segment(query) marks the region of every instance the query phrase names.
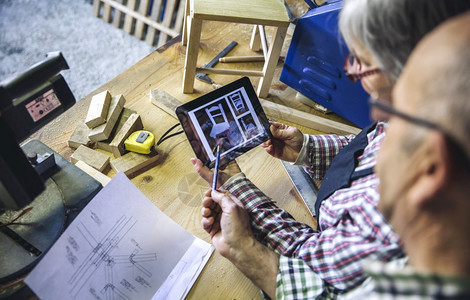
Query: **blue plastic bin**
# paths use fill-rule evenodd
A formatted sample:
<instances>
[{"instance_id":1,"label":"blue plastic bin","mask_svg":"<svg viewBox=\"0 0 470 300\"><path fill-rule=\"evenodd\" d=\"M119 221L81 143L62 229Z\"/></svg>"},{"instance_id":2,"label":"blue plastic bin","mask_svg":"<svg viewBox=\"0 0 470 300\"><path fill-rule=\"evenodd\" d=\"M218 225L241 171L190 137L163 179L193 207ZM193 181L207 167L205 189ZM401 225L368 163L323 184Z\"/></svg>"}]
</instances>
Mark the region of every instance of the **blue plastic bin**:
<instances>
[{"instance_id":1,"label":"blue plastic bin","mask_svg":"<svg viewBox=\"0 0 470 300\"><path fill-rule=\"evenodd\" d=\"M372 123L369 113L368 96L359 82L353 83L344 75L344 61L349 52L338 30L338 17L343 1L332 1L322 6L310 10L298 20L281 74L280 80L307 97L329 109L362 128Z\"/></svg>"}]
</instances>

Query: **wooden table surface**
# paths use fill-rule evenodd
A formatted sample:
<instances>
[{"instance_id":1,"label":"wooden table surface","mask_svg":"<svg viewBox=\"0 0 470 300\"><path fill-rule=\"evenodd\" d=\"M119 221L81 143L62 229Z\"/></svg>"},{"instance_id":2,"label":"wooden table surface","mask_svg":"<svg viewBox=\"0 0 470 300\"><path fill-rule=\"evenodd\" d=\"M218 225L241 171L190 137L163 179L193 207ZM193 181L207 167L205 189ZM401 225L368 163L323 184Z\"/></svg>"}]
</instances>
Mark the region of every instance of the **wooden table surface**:
<instances>
[{"instance_id":1,"label":"wooden table surface","mask_svg":"<svg viewBox=\"0 0 470 300\"><path fill-rule=\"evenodd\" d=\"M168 128L177 123L175 119L151 103L149 94L152 89L159 89L165 91L181 101L186 102L212 90L212 86L196 80L194 94L182 94L181 90L185 48L177 38L147 56L136 64L76 103L73 107L30 137L37 138L69 160L74 150L68 147L67 142L77 124L85 119L91 97L104 90L109 90L112 95L123 94L127 101L124 107L137 111L141 116L145 129L154 133L157 140ZM210 243L209 235L201 228L200 203L204 193L209 187L195 172L189 159L195 155L184 135L179 135L164 142L157 148L160 158L156 166L131 179L134 184L162 211L191 233ZM287 210L298 220L316 226L315 219L311 216L295 189L280 161L267 155L260 146L237 159L241 168L249 178L281 207ZM228 261L215 252L188 295L188 299L261 299L260 291ZM212 22L203 24L198 66L207 63L233 40L240 44L228 55L253 55L248 46L252 27L247 25ZM270 92L270 96L266 99L318 115L322 114L295 100L295 91L279 81L279 75L283 63L279 63ZM236 76L218 75L210 75L216 83L225 84L240 78ZM263 63L230 65L231 68L250 69ZM314 134L319 132L297 125L303 132ZM286 38L282 55L286 53L291 38ZM253 85L257 85L257 78L251 78ZM111 177L115 174L111 170L107 175ZM333 115L333 119L342 120Z\"/></svg>"}]
</instances>

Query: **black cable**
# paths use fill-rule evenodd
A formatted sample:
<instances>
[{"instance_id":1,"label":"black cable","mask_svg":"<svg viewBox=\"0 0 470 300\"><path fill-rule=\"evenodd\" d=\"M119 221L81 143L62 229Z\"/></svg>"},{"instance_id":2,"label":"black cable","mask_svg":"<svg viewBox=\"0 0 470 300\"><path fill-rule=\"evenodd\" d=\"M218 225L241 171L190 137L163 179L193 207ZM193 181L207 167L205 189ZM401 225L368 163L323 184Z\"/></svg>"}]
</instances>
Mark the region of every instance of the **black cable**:
<instances>
[{"instance_id":1,"label":"black cable","mask_svg":"<svg viewBox=\"0 0 470 300\"><path fill-rule=\"evenodd\" d=\"M183 130L177 132L169 135L168 134L174 129L181 124L178 123L173 126L164 133L158 141L156 145L158 146L159 145L164 141L172 137L180 134L184 132Z\"/></svg>"}]
</instances>

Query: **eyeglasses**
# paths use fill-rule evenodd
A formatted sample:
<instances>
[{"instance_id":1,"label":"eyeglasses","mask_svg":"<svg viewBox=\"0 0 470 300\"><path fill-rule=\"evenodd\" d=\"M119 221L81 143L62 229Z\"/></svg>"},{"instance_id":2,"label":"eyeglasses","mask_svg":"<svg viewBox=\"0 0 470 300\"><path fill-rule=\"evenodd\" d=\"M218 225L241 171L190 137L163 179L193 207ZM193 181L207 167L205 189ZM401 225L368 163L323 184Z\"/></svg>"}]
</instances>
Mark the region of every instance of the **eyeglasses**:
<instances>
[{"instance_id":1,"label":"eyeglasses","mask_svg":"<svg viewBox=\"0 0 470 300\"><path fill-rule=\"evenodd\" d=\"M447 141L449 145L455 159L462 165L463 169L470 173L470 160L466 153L465 148L461 146L461 144L441 126L437 124L421 118L415 117L400 111L396 109L388 103L383 102L372 96L369 99L369 103L371 107L375 107L389 114L400 118L404 120L419 126L425 127L429 129L436 130L443 134Z\"/></svg>"},{"instance_id":2,"label":"eyeglasses","mask_svg":"<svg viewBox=\"0 0 470 300\"><path fill-rule=\"evenodd\" d=\"M369 103L371 107L375 107L391 115L393 115L417 125L423 126L430 129L434 129L442 132L447 135L444 129L443 129L438 125L427 120L418 118L407 114L397 110L389 104L379 100L372 96L369 99Z\"/></svg>"},{"instance_id":3,"label":"eyeglasses","mask_svg":"<svg viewBox=\"0 0 470 300\"><path fill-rule=\"evenodd\" d=\"M351 82L356 82L364 77L382 72L379 68L368 70L362 71L362 67L361 62L356 56L350 53L346 58L345 61L344 68L345 74Z\"/></svg>"}]
</instances>

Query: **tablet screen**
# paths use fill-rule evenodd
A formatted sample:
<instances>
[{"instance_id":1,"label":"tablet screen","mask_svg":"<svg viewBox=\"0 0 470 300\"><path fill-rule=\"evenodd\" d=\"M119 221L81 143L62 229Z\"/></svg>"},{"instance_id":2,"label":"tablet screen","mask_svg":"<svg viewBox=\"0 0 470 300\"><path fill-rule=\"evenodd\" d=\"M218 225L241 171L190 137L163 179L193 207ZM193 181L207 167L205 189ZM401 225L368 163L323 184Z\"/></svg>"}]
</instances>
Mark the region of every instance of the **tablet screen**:
<instances>
[{"instance_id":1,"label":"tablet screen","mask_svg":"<svg viewBox=\"0 0 470 300\"><path fill-rule=\"evenodd\" d=\"M176 113L190 143L197 157L205 164L211 168L214 166L217 145L220 145L221 162L222 166L265 141L271 138L268 121L250 81L246 76L238 80L200 97L177 108Z\"/></svg>"}]
</instances>

